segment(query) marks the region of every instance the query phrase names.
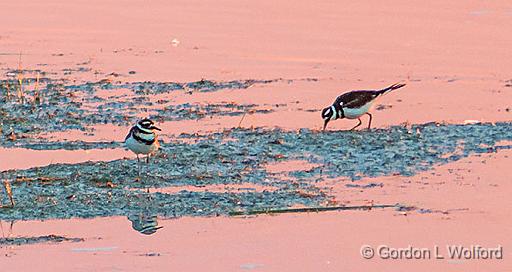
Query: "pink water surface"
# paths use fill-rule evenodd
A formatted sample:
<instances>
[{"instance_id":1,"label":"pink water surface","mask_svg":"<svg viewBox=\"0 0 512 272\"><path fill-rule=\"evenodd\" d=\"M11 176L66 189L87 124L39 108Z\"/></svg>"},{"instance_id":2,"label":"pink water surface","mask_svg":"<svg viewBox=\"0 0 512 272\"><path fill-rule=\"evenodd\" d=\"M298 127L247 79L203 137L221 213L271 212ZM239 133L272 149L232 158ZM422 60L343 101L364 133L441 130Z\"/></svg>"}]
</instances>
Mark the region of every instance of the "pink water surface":
<instances>
[{"instance_id":1,"label":"pink water surface","mask_svg":"<svg viewBox=\"0 0 512 272\"><path fill-rule=\"evenodd\" d=\"M284 107L268 115L248 114L240 126L247 128L257 126L318 129L321 125L319 109L331 103L337 95L347 90L384 87L395 82L407 82L407 87L383 97L378 103L392 107L374 113L373 127L383 127L405 123L445 122L463 123L467 120L491 122L512 120L512 93L506 82L512 78L512 7L509 1L321 1L157 0L153 1L121 0L106 1L20 0L0 3L0 65L2 69L17 68L21 51L24 69L39 68L62 74L62 70L87 61L92 73L73 73L68 80L95 81L110 77L111 72L120 73L123 81L144 80L186 82L204 78L218 80L315 78L319 81L286 81L253 87L247 90L230 90L189 96L179 92L168 95L176 102L216 103L222 101L263 104L286 103ZM327 180L323 184L333 196L332 202L342 204L405 202L410 205L431 209L433 213L382 211L378 210L232 218L187 218L159 221L164 228L149 237L131 230L129 221L122 217L86 220L16 221L11 236L55 234L86 238L84 243L43 244L1 248L0 266L3 271L68 271L72 270L129 271L418 271L512 271L510 208L510 152L498 152L441 166L414 177L393 176L362 180L361 183L380 183L384 185L368 189L348 188L344 179ZM492 246L503 245L505 258L497 261L399 260L363 259L358 252L363 244L373 245L433 247L454 244ZM77 162L90 159L112 159L127 155L121 151L92 151L93 157L84 151L62 152L0 149L0 169L22 168L58 162ZM241 117L216 117L197 121L165 122L163 135L171 137L180 133L207 133L238 126ZM128 124L124 127L100 126L89 139L118 140L126 134ZM329 129L346 129L354 125L352 121L343 120L330 123ZM8 224L2 221L3 235L9 235ZM78 133L69 137L81 140L88 137ZM156 252L161 256L144 256Z\"/></svg>"}]
</instances>

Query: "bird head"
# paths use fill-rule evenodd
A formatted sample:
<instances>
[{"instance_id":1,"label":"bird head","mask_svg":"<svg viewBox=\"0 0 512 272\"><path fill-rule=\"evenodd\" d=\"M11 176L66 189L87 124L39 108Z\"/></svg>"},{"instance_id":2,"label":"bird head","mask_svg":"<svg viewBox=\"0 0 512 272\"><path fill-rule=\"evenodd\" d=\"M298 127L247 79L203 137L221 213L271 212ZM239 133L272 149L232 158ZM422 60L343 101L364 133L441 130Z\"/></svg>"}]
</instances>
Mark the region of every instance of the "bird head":
<instances>
[{"instance_id":1,"label":"bird head","mask_svg":"<svg viewBox=\"0 0 512 272\"><path fill-rule=\"evenodd\" d=\"M324 120L324 124L323 129L324 131L326 128L328 123L334 115L335 114L334 110L335 111L333 106L329 107L327 107L322 110L322 119Z\"/></svg>"},{"instance_id":2,"label":"bird head","mask_svg":"<svg viewBox=\"0 0 512 272\"><path fill-rule=\"evenodd\" d=\"M153 121L147 118L140 120L137 124L137 126L141 129L148 131L151 131L156 130L161 131L161 129L155 126Z\"/></svg>"}]
</instances>

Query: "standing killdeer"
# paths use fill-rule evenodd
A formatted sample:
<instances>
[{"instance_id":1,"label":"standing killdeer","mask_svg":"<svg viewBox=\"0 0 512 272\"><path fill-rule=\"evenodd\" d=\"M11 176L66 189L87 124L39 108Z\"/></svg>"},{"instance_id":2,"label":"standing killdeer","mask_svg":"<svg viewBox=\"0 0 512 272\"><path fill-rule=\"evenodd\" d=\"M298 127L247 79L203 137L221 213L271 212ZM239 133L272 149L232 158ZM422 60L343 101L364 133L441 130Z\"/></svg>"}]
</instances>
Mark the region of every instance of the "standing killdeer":
<instances>
[{"instance_id":1,"label":"standing killdeer","mask_svg":"<svg viewBox=\"0 0 512 272\"><path fill-rule=\"evenodd\" d=\"M369 115L369 120L368 129L371 127L372 115L368 112L378 97L388 92L402 87L407 84L398 83L381 90L358 90L345 93L337 97L333 105L322 110L322 117L324 120L324 124L323 131L326 128L329 121L343 118L354 119L358 119L359 123L350 130L353 130L362 124L360 117L365 114Z\"/></svg>"},{"instance_id":2,"label":"standing killdeer","mask_svg":"<svg viewBox=\"0 0 512 272\"><path fill-rule=\"evenodd\" d=\"M158 127L154 126L154 122L147 118L142 120L138 121L136 125L132 127L125 139L125 143L126 147L136 154L139 163L139 154L147 155L147 162L149 162L149 157L152 153L156 152L159 148L158 136L155 132L155 130L161 131Z\"/></svg>"}]
</instances>

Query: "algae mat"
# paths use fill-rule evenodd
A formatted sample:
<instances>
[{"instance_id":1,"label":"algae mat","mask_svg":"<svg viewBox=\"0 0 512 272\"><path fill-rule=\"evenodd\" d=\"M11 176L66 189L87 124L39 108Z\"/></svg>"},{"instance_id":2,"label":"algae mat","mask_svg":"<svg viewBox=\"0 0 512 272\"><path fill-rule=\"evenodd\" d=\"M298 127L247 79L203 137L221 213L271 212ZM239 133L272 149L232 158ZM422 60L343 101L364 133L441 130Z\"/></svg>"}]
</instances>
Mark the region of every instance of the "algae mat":
<instances>
[{"instance_id":1,"label":"algae mat","mask_svg":"<svg viewBox=\"0 0 512 272\"><path fill-rule=\"evenodd\" d=\"M175 141L163 144L160 152L150 163L141 165L141 175L139 180L137 161L124 159L105 162L90 162L75 164L57 164L25 170L11 170L0 173L0 178L11 181L16 207L0 210L0 220L109 216L145 213L166 217L227 215L232 212L247 212L264 209L277 209L295 206L316 207L325 206L330 196L316 185L324 178L339 178L340 182L355 182L364 177L376 177L393 174L409 176L437 165L451 162L469 156L512 148L512 123L460 125L430 124L352 132L341 131L321 133L304 129L297 132L274 129L234 129L202 136L182 134L179 138L195 141ZM157 192L149 193L144 190L150 187L162 188L181 186L196 188L213 184L224 186L243 184L274 188L270 190L208 191L197 191L185 189L174 193ZM278 174L268 172L264 166L269 163L288 160L304 160L316 164L312 169ZM121 142L91 143L73 142L61 144L61 148L121 148ZM23 146L38 149L57 149L56 143L36 143Z\"/></svg>"}]
</instances>

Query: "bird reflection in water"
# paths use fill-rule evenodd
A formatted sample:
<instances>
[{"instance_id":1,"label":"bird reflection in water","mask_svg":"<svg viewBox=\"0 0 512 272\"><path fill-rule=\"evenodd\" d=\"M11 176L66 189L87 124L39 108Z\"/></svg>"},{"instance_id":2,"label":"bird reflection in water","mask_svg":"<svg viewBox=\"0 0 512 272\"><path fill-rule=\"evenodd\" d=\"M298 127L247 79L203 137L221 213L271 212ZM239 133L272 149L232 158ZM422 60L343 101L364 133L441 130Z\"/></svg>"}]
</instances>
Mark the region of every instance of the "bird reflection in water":
<instances>
[{"instance_id":1,"label":"bird reflection in water","mask_svg":"<svg viewBox=\"0 0 512 272\"><path fill-rule=\"evenodd\" d=\"M138 214L127 215L128 220L132 222L132 228L142 234L147 235L151 235L155 233L158 229L162 228L162 226L158 226L157 216L155 215L145 213L142 213Z\"/></svg>"}]
</instances>

